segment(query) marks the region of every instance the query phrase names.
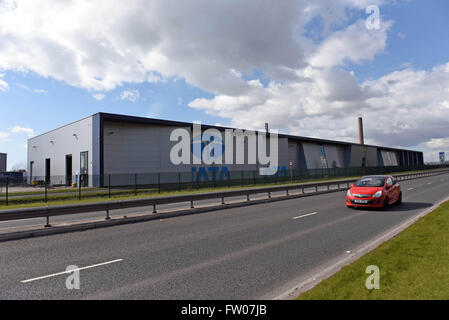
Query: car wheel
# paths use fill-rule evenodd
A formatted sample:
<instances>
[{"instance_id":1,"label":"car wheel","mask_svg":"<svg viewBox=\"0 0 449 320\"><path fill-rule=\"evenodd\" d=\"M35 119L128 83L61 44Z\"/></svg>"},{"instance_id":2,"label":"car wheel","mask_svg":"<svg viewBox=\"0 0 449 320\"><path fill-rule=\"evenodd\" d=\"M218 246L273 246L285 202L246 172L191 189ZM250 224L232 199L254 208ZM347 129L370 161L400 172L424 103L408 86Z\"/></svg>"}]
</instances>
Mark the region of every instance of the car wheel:
<instances>
[{"instance_id":1,"label":"car wheel","mask_svg":"<svg viewBox=\"0 0 449 320\"><path fill-rule=\"evenodd\" d=\"M398 205L400 205L402 202L402 192L400 192L400 194L396 203Z\"/></svg>"},{"instance_id":2,"label":"car wheel","mask_svg":"<svg viewBox=\"0 0 449 320\"><path fill-rule=\"evenodd\" d=\"M382 210L385 211L388 209L389 205L389 200L387 196L384 201L384 206L383 204Z\"/></svg>"}]
</instances>

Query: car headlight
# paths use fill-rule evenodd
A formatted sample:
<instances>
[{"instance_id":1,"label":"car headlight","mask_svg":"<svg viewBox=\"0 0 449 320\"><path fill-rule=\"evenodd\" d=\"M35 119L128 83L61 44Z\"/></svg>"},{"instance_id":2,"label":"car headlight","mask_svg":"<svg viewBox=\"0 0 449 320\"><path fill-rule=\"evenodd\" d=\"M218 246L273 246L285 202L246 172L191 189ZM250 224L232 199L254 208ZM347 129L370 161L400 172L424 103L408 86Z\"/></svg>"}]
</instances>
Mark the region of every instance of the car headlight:
<instances>
[{"instance_id":1,"label":"car headlight","mask_svg":"<svg viewBox=\"0 0 449 320\"><path fill-rule=\"evenodd\" d=\"M352 195L349 189L347 192L347 196L350 197L352 197Z\"/></svg>"},{"instance_id":2,"label":"car headlight","mask_svg":"<svg viewBox=\"0 0 449 320\"><path fill-rule=\"evenodd\" d=\"M381 197L382 195L382 191L380 190L376 192L372 197L377 198Z\"/></svg>"}]
</instances>

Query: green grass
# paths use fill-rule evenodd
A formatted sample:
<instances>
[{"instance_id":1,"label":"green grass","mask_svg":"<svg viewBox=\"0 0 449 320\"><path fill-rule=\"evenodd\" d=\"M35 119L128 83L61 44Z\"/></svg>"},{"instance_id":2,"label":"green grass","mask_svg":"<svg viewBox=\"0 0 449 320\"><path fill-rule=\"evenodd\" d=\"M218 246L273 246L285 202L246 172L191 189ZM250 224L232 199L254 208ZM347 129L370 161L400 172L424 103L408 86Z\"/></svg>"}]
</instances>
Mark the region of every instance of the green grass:
<instances>
[{"instance_id":1,"label":"green grass","mask_svg":"<svg viewBox=\"0 0 449 320\"><path fill-rule=\"evenodd\" d=\"M394 238L381 245L377 248L351 264L343 268L333 276L323 281L314 288L300 295L297 299L304 300L318 300L341 299L358 300L387 299L391 300L402 299L449 299L449 202L446 202L435 210L419 220ZM365 282L369 274L364 273L368 265L377 265L380 270L380 290L366 290Z\"/></svg>"},{"instance_id":2,"label":"green grass","mask_svg":"<svg viewBox=\"0 0 449 320\"><path fill-rule=\"evenodd\" d=\"M227 186L212 188L214 187L203 187L199 189L186 189L179 191L162 191L159 193L157 189L138 189L138 193L136 196L134 190L112 190L110 199L108 195L108 191L98 192L82 193L82 200L78 200L78 194L70 195L48 195L48 202L46 203L40 198L23 197L14 199L14 198L9 199L9 203L8 206L4 205L4 197L0 202L0 211L8 209L25 208L46 206L74 204L115 200L139 199L143 198L165 196L198 193L202 193L218 191L235 190L251 188L258 188L276 185L278 186L291 184L290 182L288 183L247 185L241 186L242 185L228 187ZM348 177L340 177L333 179L320 179L300 181L296 181L293 183L309 183L327 181L340 180L350 178Z\"/></svg>"},{"instance_id":3,"label":"green grass","mask_svg":"<svg viewBox=\"0 0 449 320\"><path fill-rule=\"evenodd\" d=\"M9 195L14 196L25 195L41 195L45 192L43 187L39 187L39 190L26 191L20 192L9 192ZM48 194L55 193L70 193L77 192L78 188L70 188L66 187L68 188L64 188L48 189L47 192ZM94 191L99 189L97 188L91 187L89 188L84 188L81 190L86 191ZM3 187L2 185L2 195L4 195L5 189L4 185Z\"/></svg>"},{"instance_id":4,"label":"green grass","mask_svg":"<svg viewBox=\"0 0 449 320\"><path fill-rule=\"evenodd\" d=\"M112 195L109 199L107 189L91 188L83 188L81 194L81 200L78 200L78 189L49 190L47 196L47 202L44 201L44 193L41 191L36 191L16 193L11 193L10 195L22 196L17 198L11 197L8 200L8 206L5 205L5 193L1 194L0 199L0 210L19 208L35 207L57 205L65 205L90 202L95 202L113 200L119 200L145 198L159 196L164 196L207 192L231 190L236 190L244 188L256 188L280 185L287 185L292 183L288 180L283 182L273 183L252 184L247 183L243 185L209 187L202 186L199 190L193 184L193 188L184 189L180 191L162 191L158 193L157 189L151 188L138 189L136 196L133 185L127 189L112 189ZM328 177L312 179L306 179L294 181L293 183L308 183L360 178L362 176L349 176L347 177ZM402 173L415 173L421 171L410 171ZM238 184L238 181L233 182Z\"/></svg>"}]
</instances>

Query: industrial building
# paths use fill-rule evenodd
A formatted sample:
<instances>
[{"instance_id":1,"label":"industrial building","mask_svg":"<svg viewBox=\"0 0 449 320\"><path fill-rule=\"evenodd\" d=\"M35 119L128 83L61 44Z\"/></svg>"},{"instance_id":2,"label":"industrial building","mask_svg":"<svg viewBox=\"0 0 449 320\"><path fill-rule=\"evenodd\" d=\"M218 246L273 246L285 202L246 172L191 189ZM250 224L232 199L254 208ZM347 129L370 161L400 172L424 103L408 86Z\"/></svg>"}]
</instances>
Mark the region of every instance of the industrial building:
<instances>
[{"instance_id":1,"label":"industrial building","mask_svg":"<svg viewBox=\"0 0 449 320\"><path fill-rule=\"evenodd\" d=\"M38 179L50 181L56 175L60 180L55 182L69 185L80 176L80 183L87 186L97 186L103 183L99 177L111 174L118 175L161 173L188 173L187 177L194 173L210 169L198 164L185 164L175 165L170 160L170 150L178 142L170 141L170 134L174 129L183 128L192 133L193 124L189 123L105 113L98 113L88 117L29 139L28 144L28 176L30 181ZM423 152L369 145L279 134L278 145L278 163L280 170L330 168L397 166L416 166L423 165ZM242 164L214 165L229 172L257 170L260 166L246 162ZM203 125L202 129L216 129L222 132L227 128Z\"/></svg>"},{"instance_id":2,"label":"industrial building","mask_svg":"<svg viewBox=\"0 0 449 320\"><path fill-rule=\"evenodd\" d=\"M7 170L7 154L5 153L0 153L0 173L8 171Z\"/></svg>"}]
</instances>

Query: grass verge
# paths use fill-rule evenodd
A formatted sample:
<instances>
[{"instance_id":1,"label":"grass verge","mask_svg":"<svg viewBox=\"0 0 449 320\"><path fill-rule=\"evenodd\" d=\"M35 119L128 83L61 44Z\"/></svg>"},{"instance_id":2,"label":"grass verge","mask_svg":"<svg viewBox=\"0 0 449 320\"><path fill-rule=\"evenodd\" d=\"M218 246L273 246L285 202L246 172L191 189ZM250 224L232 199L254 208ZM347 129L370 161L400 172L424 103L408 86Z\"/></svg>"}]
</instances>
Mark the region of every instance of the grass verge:
<instances>
[{"instance_id":1,"label":"grass verge","mask_svg":"<svg viewBox=\"0 0 449 320\"><path fill-rule=\"evenodd\" d=\"M0 210L47 206L76 204L81 203L106 201L111 200L118 200L135 199L161 196L165 196L220 191L245 189L246 188L255 188L303 183L309 183L331 181L349 179L357 179L362 176L335 177L311 178L293 181L293 182L288 181L268 183L262 183L250 184L247 182L242 185L208 187L203 185L198 189L193 185L186 189L158 192L158 190L153 188L138 188L136 196L132 186L128 189L112 189L111 199L109 198L107 189L93 188L83 188L81 194L81 200L78 199L78 189L72 189L52 190L48 192L47 202L44 201L44 194L41 192L22 193L10 193L10 197L8 200L8 206L5 205L6 202L4 193L0 195ZM401 174L423 172L421 171L409 171L403 172Z\"/></svg>"},{"instance_id":2,"label":"grass verge","mask_svg":"<svg viewBox=\"0 0 449 320\"><path fill-rule=\"evenodd\" d=\"M109 199L108 191L98 192L91 192L82 194L82 199L78 200L78 194L66 195L49 195L47 204L42 199L29 197L11 198L8 206L4 205L4 200L0 200L0 214L2 210L24 208L61 205L65 205L113 200L118 200L139 199L153 197L201 193L256 188L287 185L292 183L273 183L271 184L264 184L231 186L211 188L213 187L205 187L189 189L185 189L180 191L173 190L169 191L162 191L159 193L157 189L139 189L136 196L134 190L113 190ZM309 183L347 179L354 178L352 177L339 177L332 179L314 179L302 181L295 181L294 183Z\"/></svg>"},{"instance_id":3,"label":"grass verge","mask_svg":"<svg viewBox=\"0 0 449 320\"><path fill-rule=\"evenodd\" d=\"M449 299L449 202L446 202L435 210L419 220L394 238L384 243L377 248L341 270L331 277L323 281L312 289L300 295L297 299L302 300L364 300L385 299L389 300L406 299ZM369 265L378 265L380 272L380 289L368 290L365 286L365 281L370 274L364 273Z\"/></svg>"}]
</instances>

